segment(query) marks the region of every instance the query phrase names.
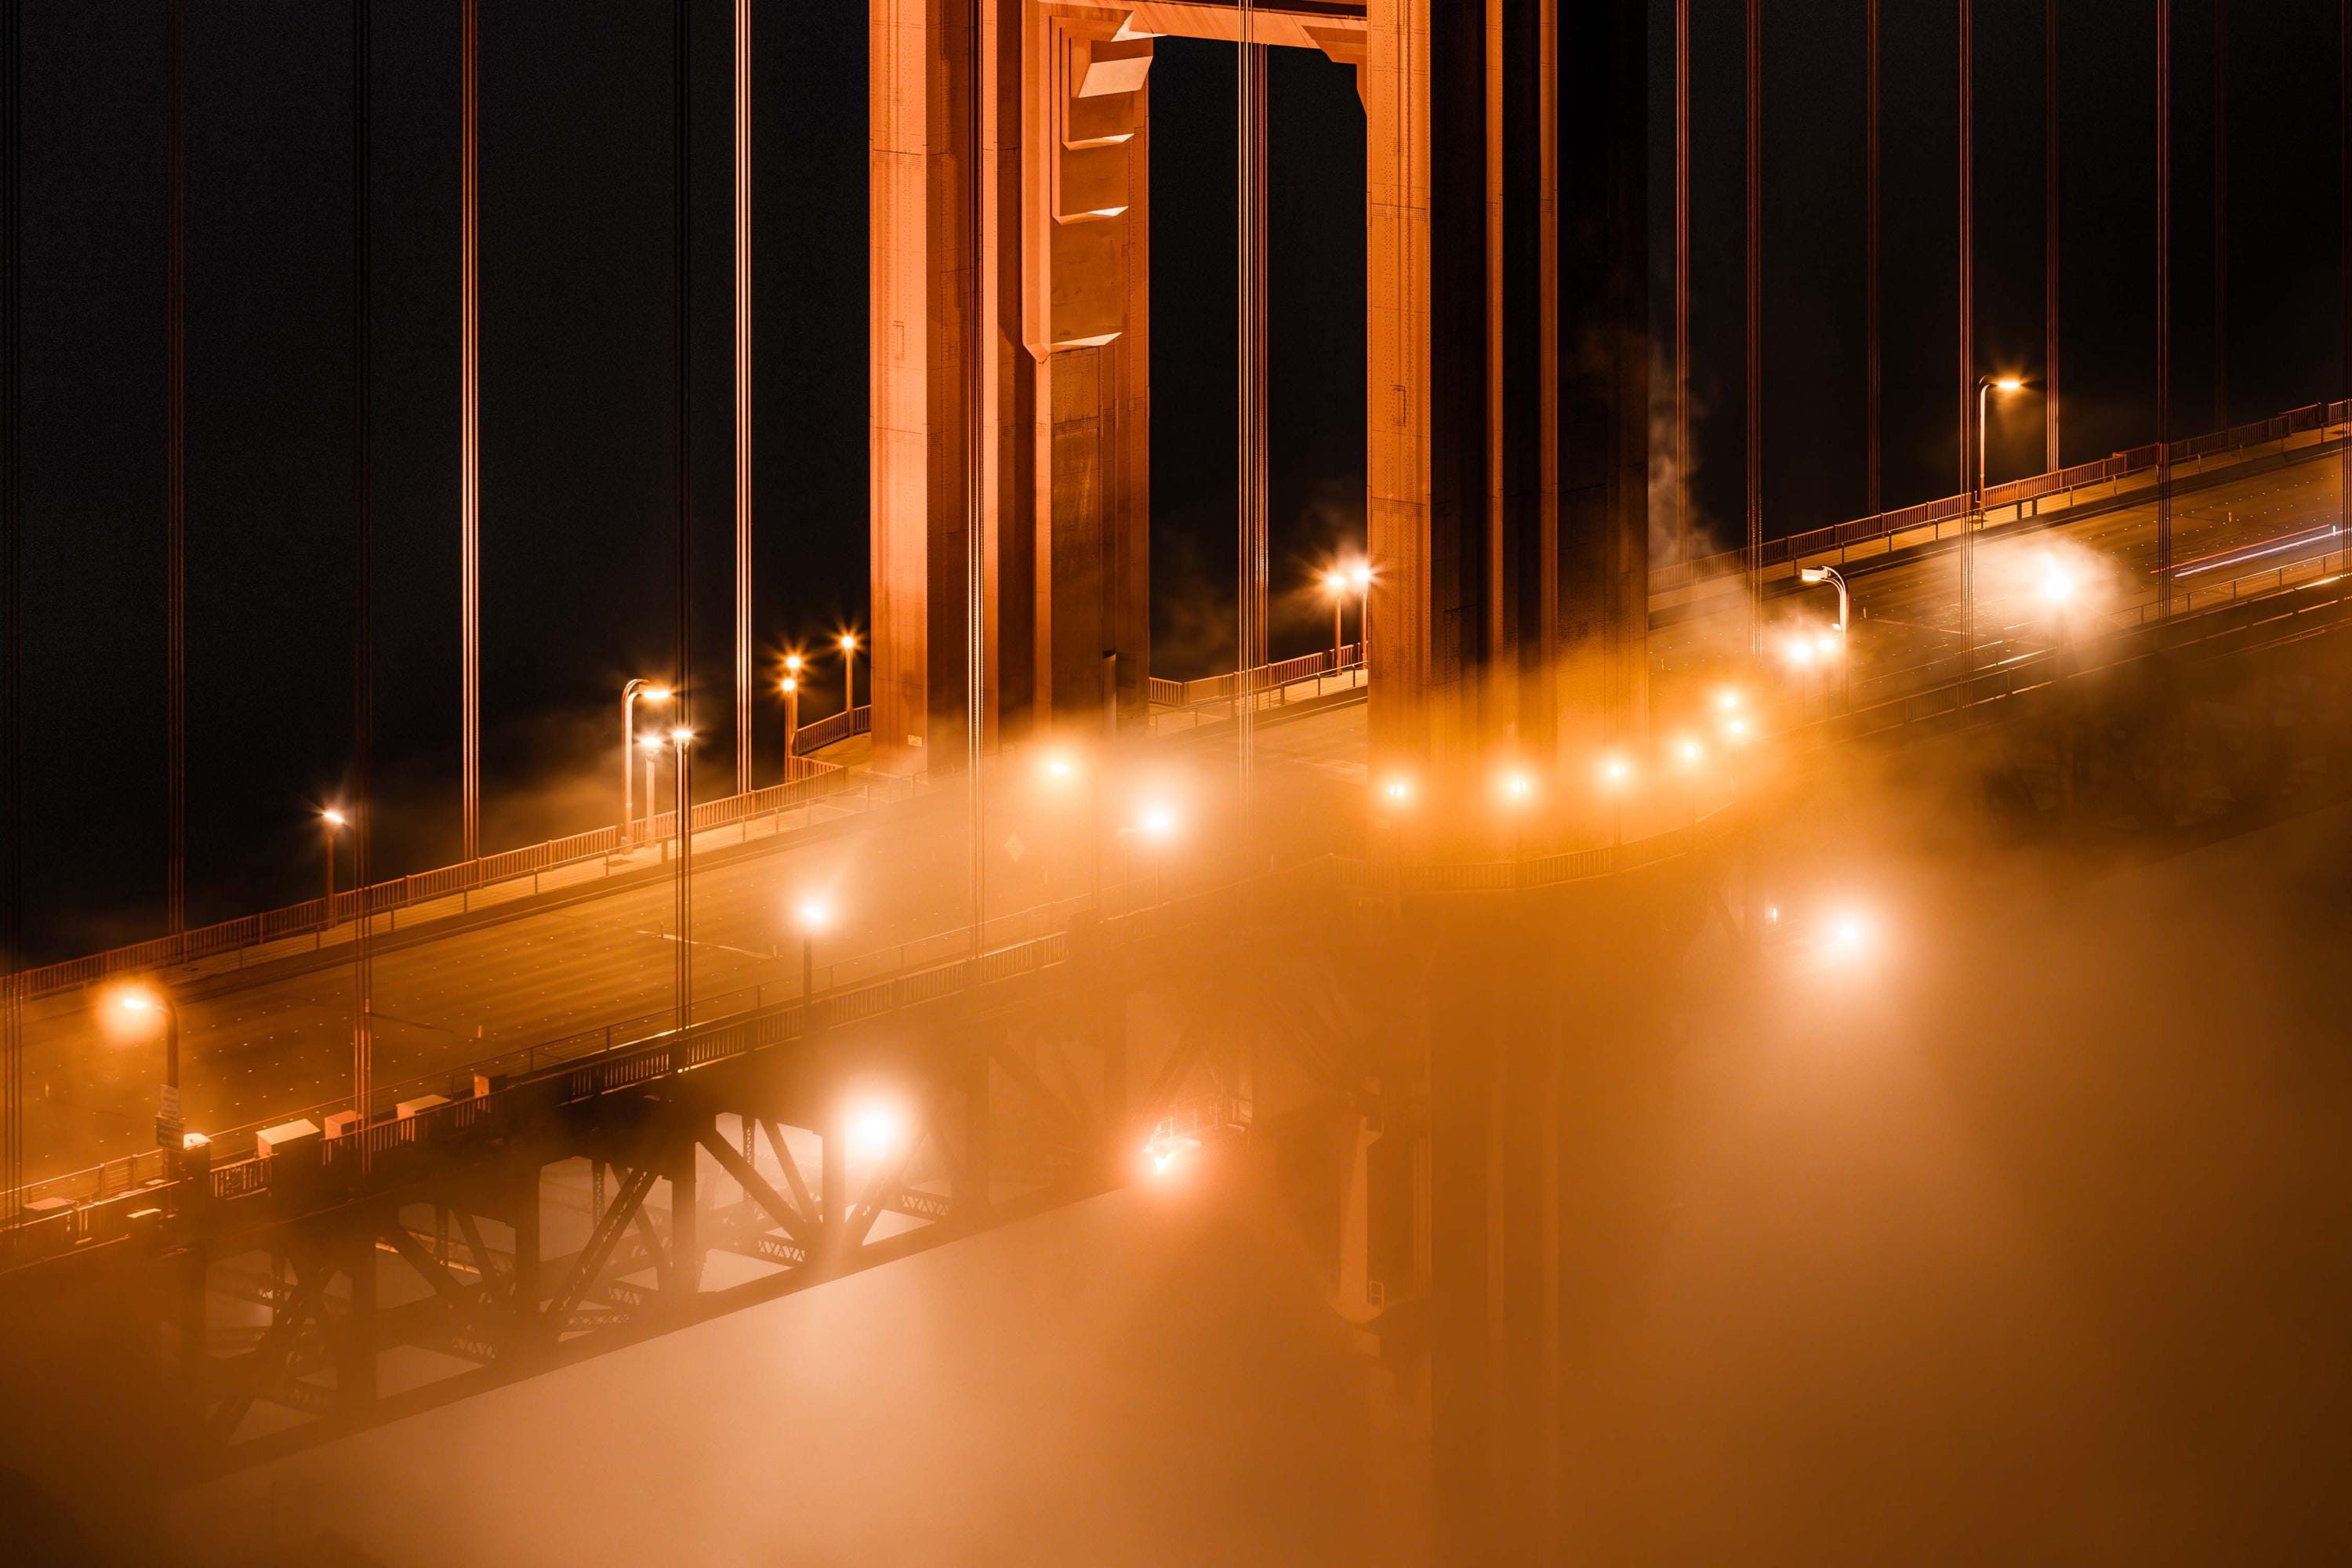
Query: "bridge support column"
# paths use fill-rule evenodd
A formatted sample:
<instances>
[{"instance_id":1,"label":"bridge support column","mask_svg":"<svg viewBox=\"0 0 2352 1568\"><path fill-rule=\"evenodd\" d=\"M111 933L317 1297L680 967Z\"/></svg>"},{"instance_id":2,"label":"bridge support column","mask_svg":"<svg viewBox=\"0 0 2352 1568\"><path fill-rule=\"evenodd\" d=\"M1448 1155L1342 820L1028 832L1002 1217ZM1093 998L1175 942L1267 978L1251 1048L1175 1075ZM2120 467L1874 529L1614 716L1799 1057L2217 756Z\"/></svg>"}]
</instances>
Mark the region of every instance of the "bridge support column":
<instances>
[{"instance_id":1,"label":"bridge support column","mask_svg":"<svg viewBox=\"0 0 2352 1568\"><path fill-rule=\"evenodd\" d=\"M1118 703L1139 712L1149 668L1148 37L1119 37L1121 17L1045 0L982 0L977 38L955 0L869 0L871 23L873 731L877 759L909 771L952 764L962 745L970 547L982 551L988 729L1101 712L1103 655L1115 652ZM969 540L976 485L981 536Z\"/></svg>"},{"instance_id":2,"label":"bridge support column","mask_svg":"<svg viewBox=\"0 0 2352 1568\"><path fill-rule=\"evenodd\" d=\"M1617 888L1578 906L1543 905L1541 894L1515 894L1454 917L1443 939L1428 997L1430 1351L1433 1521L1439 1560L1469 1563L1568 1561L1581 1493L1607 1486L1608 1434L1628 1415L1607 1403L1604 1369L1623 1279L1636 1273L1660 1218L1650 1201L1670 1060L1645 1005L1649 985L1664 972L1647 936L1654 920L1640 891Z\"/></svg>"},{"instance_id":3,"label":"bridge support column","mask_svg":"<svg viewBox=\"0 0 2352 1568\"><path fill-rule=\"evenodd\" d=\"M1562 5L1556 0L1370 0L1367 63L1369 529L1374 576L1369 633L1375 764L1411 772L1481 767L1497 749L1578 773L1604 745L1638 737L1646 725L1648 348L1644 226L1643 8L1634 0Z\"/></svg>"}]
</instances>

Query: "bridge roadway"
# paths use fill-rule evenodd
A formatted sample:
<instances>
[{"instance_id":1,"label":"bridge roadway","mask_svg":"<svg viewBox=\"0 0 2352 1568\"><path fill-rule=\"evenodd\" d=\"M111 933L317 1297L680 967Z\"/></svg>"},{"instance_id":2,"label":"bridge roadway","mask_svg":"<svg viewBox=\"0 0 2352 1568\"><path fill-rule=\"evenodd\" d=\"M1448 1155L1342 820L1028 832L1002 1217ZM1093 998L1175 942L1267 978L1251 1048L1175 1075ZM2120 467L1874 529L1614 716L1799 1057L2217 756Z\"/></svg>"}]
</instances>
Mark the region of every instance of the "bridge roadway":
<instances>
[{"instance_id":1,"label":"bridge roadway","mask_svg":"<svg viewBox=\"0 0 2352 1568\"><path fill-rule=\"evenodd\" d=\"M1978 668L2051 647L2062 629L2042 593L2050 562L2057 562L2074 585L2063 631L2076 639L2155 613L2158 520L2153 497L2142 495L2118 505L2095 500L2061 521L2005 526L1995 517L1979 543ZM2184 465L2177 470L2172 510L2175 609L2193 593L2198 606L2227 595L2233 581L2251 593L2276 585L2283 567L2289 584L2320 574L2320 558L2344 545L2329 530L2340 521L2340 454L2337 447L2313 446L2207 477ZM1952 678L1959 643L1961 583L1957 537L1890 554L1856 552L1841 567L1852 589L1852 696L1860 702ZM1669 691L1679 677L1706 677L1738 659L1747 634L1738 577L1718 580L1679 612L1655 617L1652 656ZM1768 586L1765 646L1789 690L1827 702L1834 667L1816 658L1790 665L1789 645L1811 638L1834 623L1834 589L1782 583ZM1838 565L1832 553L1805 562Z\"/></svg>"},{"instance_id":2,"label":"bridge roadway","mask_svg":"<svg viewBox=\"0 0 2352 1568\"><path fill-rule=\"evenodd\" d=\"M629 1019L664 1027L673 995L672 881L661 878L469 925L426 926L382 939L374 963L377 1085L447 1072L499 1052ZM825 900L834 922L818 942L818 987L898 966L908 945L942 958L960 954L967 932L962 792L953 784L838 825L755 842L731 858L699 850L695 877L696 994L708 1016L798 994L802 952L788 913L812 896ZM350 1091L352 979L346 948L317 957L205 977L180 990L184 1121L193 1130L252 1127L331 1103ZM104 986L27 1003L25 1067L28 1183L150 1150L163 1051L152 1023L126 1032ZM1087 779L1050 780L1033 753L1009 758L990 783L991 920L1014 931L1093 895ZM1171 885L1214 856L1215 784L1232 769L1230 735L1210 731L1156 742L1129 761L1127 784L1106 790L1105 900L1114 910L1125 901L1129 863L1138 900L1151 889L1152 858L1115 830L1141 801L1169 803L1180 823L1160 870ZM1361 797L1363 727L1360 703L1303 708L1265 723L1257 744L1270 829L1297 836L1342 818Z\"/></svg>"},{"instance_id":3,"label":"bridge roadway","mask_svg":"<svg viewBox=\"0 0 2352 1568\"><path fill-rule=\"evenodd\" d=\"M375 962L378 1086L446 1072L499 1051L666 1013L672 999L671 887L665 879L601 888L555 906L399 932L385 939ZM697 994L707 1016L797 993L801 957L788 911L811 896L825 900L835 920L819 941L820 985L895 966L911 945L947 957L965 928L962 794L951 786L866 817L785 835L699 863L695 906ZM181 989L184 1119L192 1129L250 1126L330 1104L349 1091L351 990L349 964L333 952L193 980ZM152 1029L125 1032L98 989L29 1003L26 1054L27 1179L37 1182L150 1149L161 1051ZM1979 667L2045 647L2055 631L2038 595L2043 563L2055 551L2079 582L2074 637L2097 618L2127 623L2155 602L2155 507L2144 498L2047 526L1996 531L1980 542ZM2173 509L2179 588L2207 597L2239 575L2263 578L2336 546L2338 463L2332 449L2314 447L2177 496ZM1852 561L1853 697L1863 700L1948 679L1958 633L1958 568L1952 541ZM991 779L991 916L1015 934L1093 894L1087 783L1046 784L1030 755L1009 758ZM1231 741L1216 730L1155 742L1132 755L1106 793L1105 903L1120 906L1129 866L1148 889L1153 853L1115 831L1146 799L1169 801L1183 824L1160 868L1172 879L1208 863ZM1269 816L1284 833L1350 836L1360 817L1366 752L1360 702L1276 717L1259 747ZM1670 724L1738 661L1746 624L1736 577L1660 619L1654 640L1661 716ZM1828 625L1832 591L1787 587L1768 605L1768 647ZM1785 718L1831 700L1822 668L1783 670Z\"/></svg>"}]
</instances>

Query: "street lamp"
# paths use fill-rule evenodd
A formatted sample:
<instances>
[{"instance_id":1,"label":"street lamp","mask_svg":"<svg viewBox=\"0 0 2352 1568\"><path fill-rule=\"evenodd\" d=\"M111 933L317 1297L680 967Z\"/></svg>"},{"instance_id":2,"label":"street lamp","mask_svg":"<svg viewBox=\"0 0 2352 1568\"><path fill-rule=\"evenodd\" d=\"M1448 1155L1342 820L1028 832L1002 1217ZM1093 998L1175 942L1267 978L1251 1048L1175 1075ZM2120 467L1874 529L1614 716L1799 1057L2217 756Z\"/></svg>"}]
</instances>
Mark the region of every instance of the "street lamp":
<instances>
[{"instance_id":1,"label":"street lamp","mask_svg":"<svg viewBox=\"0 0 2352 1568\"><path fill-rule=\"evenodd\" d=\"M797 726L798 688L797 673L785 676L780 684L780 689L785 700L786 715L786 782L792 781Z\"/></svg>"},{"instance_id":2,"label":"street lamp","mask_svg":"<svg viewBox=\"0 0 2352 1568\"><path fill-rule=\"evenodd\" d=\"M621 770L623 778L623 808L620 837L624 846L629 842L633 832L634 810L631 755L635 742L634 706L638 700L658 704L669 700L672 695L668 688L640 678L626 681L622 695L623 738L624 742ZM653 811L652 787L649 780L647 789L648 815Z\"/></svg>"},{"instance_id":3,"label":"street lamp","mask_svg":"<svg viewBox=\"0 0 2352 1568\"><path fill-rule=\"evenodd\" d=\"M845 715L853 712L855 708L855 657L859 646L857 636L852 632L842 632L838 638L838 646L843 654L845 662Z\"/></svg>"},{"instance_id":4,"label":"street lamp","mask_svg":"<svg viewBox=\"0 0 2352 1568\"><path fill-rule=\"evenodd\" d=\"M1826 583L1833 585L1837 593L1839 608L1834 631L1837 639L1836 651L1843 656L1850 654L1852 643L1850 628L1850 590L1846 580L1837 569L1828 566L1801 567L1799 580L1811 586ZM1851 658L1841 657L1841 707L1850 704Z\"/></svg>"},{"instance_id":5,"label":"street lamp","mask_svg":"<svg viewBox=\"0 0 2352 1568\"><path fill-rule=\"evenodd\" d=\"M1369 681L1369 592L1373 575L1368 563L1360 561L1351 565L1349 575L1359 597L1359 665L1366 669Z\"/></svg>"},{"instance_id":6,"label":"street lamp","mask_svg":"<svg viewBox=\"0 0 2352 1568\"><path fill-rule=\"evenodd\" d=\"M859 1105L847 1119L847 1154L850 1159L866 1164L877 1163L897 1155L907 1142L907 1118L901 1107L880 1100Z\"/></svg>"},{"instance_id":7,"label":"street lamp","mask_svg":"<svg viewBox=\"0 0 2352 1568\"><path fill-rule=\"evenodd\" d=\"M1622 756L1611 756L1605 760L1601 772L1603 784L1612 800L1614 821L1614 842L1621 847L1624 841L1623 819L1625 796L1631 785L1632 769L1630 763Z\"/></svg>"},{"instance_id":8,"label":"street lamp","mask_svg":"<svg viewBox=\"0 0 2352 1568\"><path fill-rule=\"evenodd\" d=\"M814 994L814 944L816 935L829 921L829 910L823 902L814 900L802 901L796 912L802 934L803 978L803 998L804 1005Z\"/></svg>"},{"instance_id":9,"label":"street lamp","mask_svg":"<svg viewBox=\"0 0 2352 1568\"><path fill-rule=\"evenodd\" d=\"M1528 773L1520 770L1512 770L1502 776L1497 786L1504 805L1511 813L1514 830L1514 859L1522 858L1524 851L1524 831L1527 810L1532 800L1534 783Z\"/></svg>"},{"instance_id":10,"label":"street lamp","mask_svg":"<svg viewBox=\"0 0 2352 1568\"><path fill-rule=\"evenodd\" d=\"M1129 906L1132 909L1132 868L1131 839L1139 838L1154 844L1163 844L1173 837L1177 827L1177 818L1172 809L1161 804L1150 804L1142 808L1135 824L1118 828L1117 834L1121 842L1126 897ZM1156 858L1153 863L1154 892L1156 897L1159 865Z\"/></svg>"},{"instance_id":11,"label":"street lamp","mask_svg":"<svg viewBox=\"0 0 2352 1568\"><path fill-rule=\"evenodd\" d=\"M162 1090L155 1131L158 1145L166 1150L167 1167L176 1174L179 1150L184 1146L180 1091L180 1050L181 1019L177 1007L163 992L131 991L120 994L116 1003L122 1011L139 1015L160 1013L163 1021L165 1053L165 1081Z\"/></svg>"},{"instance_id":12,"label":"street lamp","mask_svg":"<svg viewBox=\"0 0 2352 1568\"><path fill-rule=\"evenodd\" d=\"M337 831L347 824L347 816L337 808L329 807L321 810L320 818L324 846L325 909L322 924L331 926L333 922L335 887L335 841Z\"/></svg>"},{"instance_id":13,"label":"street lamp","mask_svg":"<svg viewBox=\"0 0 2352 1568\"><path fill-rule=\"evenodd\" d=\"M1995 390L2007 396L2023 386L2021 378L1987 375L1979 377L1977 404L1978 463L1972 509L1964 521L1962 539L1963 590L1962 624L1962 703L1968 701L1967 681L1973 670L1975 635L1975 535L1982 526L1986 481L1987 431L1987 398Z\"/></svg>"},{"instance_id":14,"label":"street lamp","mask_svg":"<svg viewBox=\"0 0 2352 1568\"><path fill-rule=\"evenodd\" d=\"M1332 648L1332 668L1336 675L1342 667L1344 603L1349 584L1347 576L1339 569L1327 571L1323 579L1324 585L1331 599L1334 617L1334 637Z\"/></svg>"},{"instance_id":15,"label":"street lamp","mask_svg":"<svg viewBox=\"0 0 2352 1568\"><path fill-rule=\"evenodd\" d=\"M2074 596L2075 585L2073 576L2062 564L2053 560L2046 563L2040 587L2041 595L2059 624L2058 644L2063 647L2066 640L2066 611Z\"/></svg>"},{"instance_id":16,"label":"street lamp","mask_svg":"<svg viewBox=\"0 0 2352 1568\"><path fill-rule=\"evenodd\" d=\"M1090 836L1095 907L1099 912L1103 900L1103 858L1101 852L1103 792L1099 769L1092 760L1083 754L1056 753L1046 759L1043 769L1049 777L1058 781L1066 781L1083 770L1087 776L1090 808Z\"/></svg>"},{"instance_id":17,"label":"street lamp","mask_svg":"<svg viewBox=\"0 0 2352 1568\"><path fill-rule=\"evenodd\" d=\"M664 749L664 743L657 735L648 734L638 739L637 745L644 757L645 795L647 804L646 825L650 835L652 820L656 814L656 764ZM668 856L667 837L662 839L665 862Z\"/></svg>"}]
</instances>

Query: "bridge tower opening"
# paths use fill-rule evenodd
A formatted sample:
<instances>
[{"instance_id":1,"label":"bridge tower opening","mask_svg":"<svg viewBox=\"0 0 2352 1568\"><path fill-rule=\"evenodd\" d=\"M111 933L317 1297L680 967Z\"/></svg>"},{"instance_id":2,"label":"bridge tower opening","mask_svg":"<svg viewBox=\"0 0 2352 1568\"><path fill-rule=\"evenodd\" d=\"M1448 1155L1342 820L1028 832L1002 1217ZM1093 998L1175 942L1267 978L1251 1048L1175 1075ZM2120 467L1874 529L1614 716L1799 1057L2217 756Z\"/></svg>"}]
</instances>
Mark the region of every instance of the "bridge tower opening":
<instances>
[{"instance_id":1,"label":"bridge tower opening","mask_svg":"<svg viewBox=\"0 0 2352 1568\"><path fill-rule=\"evenodd\" d=\"M1632 0L1561 6L1557 0L1273 0L1252 7L1252 37L1269 47L1314 47L1355 68L1366 112L1368 535L1374 573L1368 635L1375 763L1449 774L1480 766L1496 749L1571 767L1647 726L1648 377L1643 11ZM987 735L1141 712L1150 665L1150 85L1155 37L1240 39L1236 0L872 0L871 522L875 748L882 765L920 769L963 731L970 554L980 551Z\"/></svg>"}]
</instances>

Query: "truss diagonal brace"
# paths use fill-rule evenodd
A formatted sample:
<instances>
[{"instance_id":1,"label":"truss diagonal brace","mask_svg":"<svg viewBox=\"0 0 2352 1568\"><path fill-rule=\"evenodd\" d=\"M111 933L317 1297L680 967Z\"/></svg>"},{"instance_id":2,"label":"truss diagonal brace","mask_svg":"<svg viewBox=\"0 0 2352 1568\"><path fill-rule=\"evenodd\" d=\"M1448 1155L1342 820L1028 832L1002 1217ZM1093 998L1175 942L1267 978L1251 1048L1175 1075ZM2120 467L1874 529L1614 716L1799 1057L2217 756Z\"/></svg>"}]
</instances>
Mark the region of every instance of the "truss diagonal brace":
<instances>
[{"instance_id":1,"label":"truss diagonal brace","mask_svg":"<svg viewBox=\"0 0 2352 1568\"><path fill-rule=\"evenodd\" d=\"M806 1246L808 1237L805 1230L814 1228L806 1215L772 1184L736 1149L716 1135L715 1131L708 1128L698 1130L698 1140L790 1237Z\"/></svg>"}]
</instances>

